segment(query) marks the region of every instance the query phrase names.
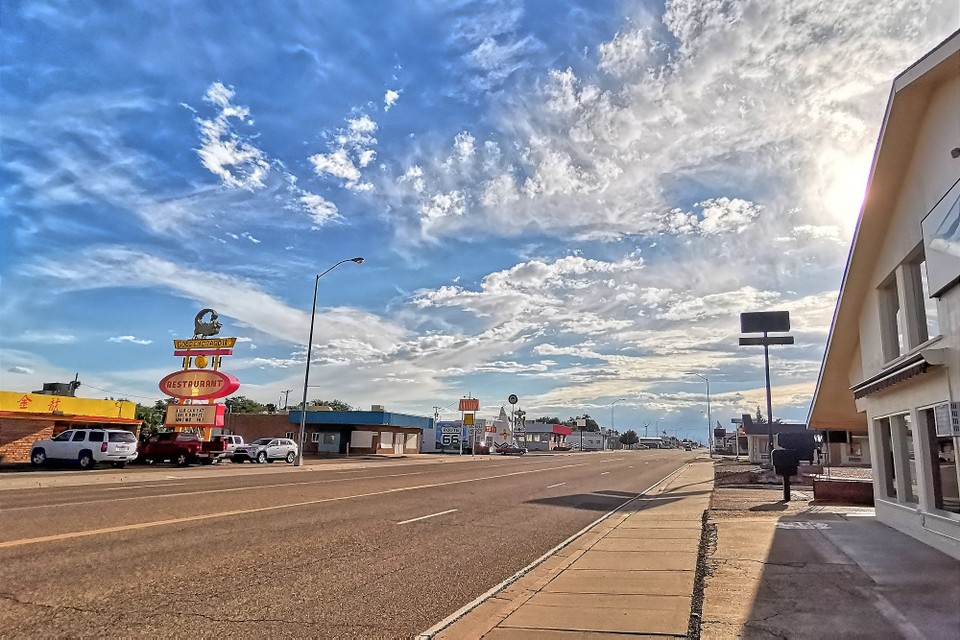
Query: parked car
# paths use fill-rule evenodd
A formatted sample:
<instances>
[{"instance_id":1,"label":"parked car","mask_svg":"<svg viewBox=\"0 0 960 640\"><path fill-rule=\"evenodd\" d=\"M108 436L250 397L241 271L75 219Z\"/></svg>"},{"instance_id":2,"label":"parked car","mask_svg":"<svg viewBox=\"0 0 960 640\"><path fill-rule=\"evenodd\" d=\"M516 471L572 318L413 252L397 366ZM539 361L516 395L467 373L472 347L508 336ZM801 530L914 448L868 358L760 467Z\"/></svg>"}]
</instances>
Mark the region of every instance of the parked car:
<instances>
[{"instance_id":1,"label":"parked car","mask_svg":"<svg viewBox=\"0 0 960 640\"><path fill-rule=\"evenodd\" d=\"M271 463L277 460L284 460L288 463L293 463L297 456L298 446L293 440L285 438L261 438L250 443L236 447L231 458L233 463L241 463L247 460L258 463Z\"/></svg>"},{"instance_id":2,"label":"parked car","mask_svg":"<svg viewBox=\"0 0 960 640\"><path fill-rule=\"evenodd\" d=\"M231 458L237 447L244 445L244 441L241 435L218 435L213 437L210 441L203 443L203 450L211 455L214 459L219 460L227 459Z\"/></svg>"},{"instance_id":3,"label":"parked car","mask_svg":"<svg viewBox=\"0 0 960 640\"><path fill-rule=\"evenodd\" d=\"M118 429L69 429L51 438L38 441L32 445L30 458L33 466L41 466L50 461L76 461L82 469L93 468L97 463L108 462L119 468L138 457L136 438L132 432Z\"/></svg>"},{"instance_id":4,"label":"parked car","mask_svg":"<svg viewBox=\"0 0 960 640\"><path fill-rule=\"evenodd\" d=\"M169 460L179 466L186 466L192 463L200 462L208 464L214 462L214 457L209 451L205 452L203 448L204 443L198 434L187 432L174 432L170 431L156 434L140 445L140 457L145 463L150 463Z\"/></svg>"},{"instance_id":5,"label":"parked car","mask_svg":"<svg viewBox=\"0 0 960 640\"><path fill-rule=\"evenodd\" d=\"M516 445L508 444L496 448L496 453L503 455L519 455L521 456L527 453L527 448Z\"/></svg>"}]
</instances>

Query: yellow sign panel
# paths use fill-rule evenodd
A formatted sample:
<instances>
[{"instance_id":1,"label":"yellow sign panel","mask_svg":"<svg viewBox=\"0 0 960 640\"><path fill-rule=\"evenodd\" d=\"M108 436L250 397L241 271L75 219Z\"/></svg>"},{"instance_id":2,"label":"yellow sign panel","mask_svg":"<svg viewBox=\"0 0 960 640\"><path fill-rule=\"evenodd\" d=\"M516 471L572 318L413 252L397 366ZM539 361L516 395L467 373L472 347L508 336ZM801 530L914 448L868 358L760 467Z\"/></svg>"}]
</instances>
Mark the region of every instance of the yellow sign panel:
<instances>
[{"instance_id":1,"label":"yellow sign panel","mask_svg":"<svg viewBox=\"0 0 960 640\"><path fill-rule=\"evenodd\" d=\"M164 425L211 425L216 423L217 405L168 405Z\"/></svg>"},{"instance_id":2,"label":"yellow sign panel","mask_svg":"<svg viewBox=\"0 0 960 640\"><path fill-rule=\"evenodd\" d=\"M233 348L237 340L236 336L229 338L200 339L178 340L174 340L174 346L176 350L193 349L226 349Z\"/></svg>"},{"instance_id":3,"label":"yellow sign panel","mask_svg":"<svg viewBox=\"0 0 960 640\"><path fill-rule=\"evenodd\" d=\"M135 418L136 403L117 400L106 400L41 394L0 391L0 411L30 414L82 415L109 418Z\"/></svg>"},{"instance_id":4,"label":"yellow sign panel","mask_svg":"<svg viewBox=\"0 0 960 640\"><path fill-rule=\"evenodd\" d=\"M466 425L473 425L474 423L474 414L470 413L466 413L463 417L463 424Z\"/></svg>"}]
</instances>

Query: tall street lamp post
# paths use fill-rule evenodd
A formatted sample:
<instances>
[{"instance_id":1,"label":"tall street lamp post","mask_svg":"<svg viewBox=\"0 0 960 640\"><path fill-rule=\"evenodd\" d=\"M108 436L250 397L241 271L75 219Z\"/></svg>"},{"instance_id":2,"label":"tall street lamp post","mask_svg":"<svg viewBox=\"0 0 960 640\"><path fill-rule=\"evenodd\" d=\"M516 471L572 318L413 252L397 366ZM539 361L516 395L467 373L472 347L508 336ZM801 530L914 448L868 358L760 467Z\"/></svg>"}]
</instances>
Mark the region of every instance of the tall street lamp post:
<instances>
[{"instance_id":1,"label":"tall street lamp post","mask_svg":"<svg viewBox=\"0 0 960 640\"><path fill-rule=\"evenodd\" d=\"M614 411L616 404L622 401L627 401L623 397L614 401L611 405L611 426L610 430L611 432L615 431ZM606 449L606 438L604 444L604 449Z\"/></svg>"},{"instance_id":2,"label":"tall street lamp post","mask_svg":"<svg viewBox=\"0 0 960 640\"><path fill-rule=\"evenodd\" d=\"M714 458L714 441L712 428L713 426L711 412L711 404L710 385L708 377L695 372L688 372L688 375L693 375L698 377L705 381L706 385L707 414L708 432L708 439L710 450L709 457Z\"/></svg>"},{"instance_id":3,"label":"tall street lamp post","mask_svg":"<svg viewBox=\"0 0 960 640\"><path fill-rule=\"evenodd\" d=\"M295 466L301 466L302 462L304 443L304 436L306 420L307 397L309 380L309 376L312 353L312 346L315 322L316 305L319 279L337 267L347 262L352 262L357 264L361 264L365 261L363 257L355 257L355 258L343 260L333 265L323 272L315 276L315 284L313 296L313 302L311 310L311 319L306 360L300 423L298 441L298 451Z\"/></svg>"}]
</instances>

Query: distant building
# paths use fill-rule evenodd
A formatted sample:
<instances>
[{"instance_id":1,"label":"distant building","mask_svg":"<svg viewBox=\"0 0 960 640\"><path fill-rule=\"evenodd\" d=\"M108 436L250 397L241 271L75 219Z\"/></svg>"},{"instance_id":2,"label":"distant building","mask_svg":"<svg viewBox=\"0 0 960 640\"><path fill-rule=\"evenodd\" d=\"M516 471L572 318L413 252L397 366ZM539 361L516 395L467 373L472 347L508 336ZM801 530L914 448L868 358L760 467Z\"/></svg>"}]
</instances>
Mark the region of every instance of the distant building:
<instances>
[{"instance_id":1,"label":"distant building","mask_svg":"<svg viewBox=\"0 0 960 640\"><path fill-rule=\"evenodd\" d=\"M956 453L960 445L960 117L960 31L895 78L872 164L867 190L849 257L808 421L811 429L848 431L863 450L863 436L869 435L869 456L873 466L873 490L878 520L960 559L960 480Z\"/></svg>"},{"instance_id":2,"label":"distant building","mask_svg":"<svg viewBox=\"0 0 960 640\"><path fill-rule=\"evenodd\" d=\"M524 428L526 436L519 438L529 450L549 451L559 447L567 445L567 439L571 434L574 429L560 424L540 423L527 423ZM576 443L575 437L572 442Z\"/></svg>"},{"instance_id":3,"label":"distant building","mask_svg":"<svg viewBox=\"0 0 960 640\"><path fill-rule=\"evenodd\" d=\"M419 453L424 430L433 428L433 418L390 412L377 405L374 411L331 411L327 410L307 411L303 449L304 455L393 454L408 454ZM265 437L284 437L296 439L302 415L300 411L292 411L287 414L227 414L224 426L226 432L242 435L246 442Z\"/></svg>"}]
</instances>

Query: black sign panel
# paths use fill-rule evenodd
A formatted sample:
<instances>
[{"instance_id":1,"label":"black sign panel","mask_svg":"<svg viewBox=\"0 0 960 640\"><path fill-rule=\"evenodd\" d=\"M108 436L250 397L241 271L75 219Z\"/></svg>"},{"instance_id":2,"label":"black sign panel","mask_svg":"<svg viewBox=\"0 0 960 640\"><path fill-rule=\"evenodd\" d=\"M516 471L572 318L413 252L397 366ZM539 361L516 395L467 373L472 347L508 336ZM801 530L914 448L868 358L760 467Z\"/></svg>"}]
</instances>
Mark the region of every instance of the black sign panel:
<instances>
[{"instance_id":1,"label":"black sign panel","mask_svg":"<svg viewBox=\"0 0 960 640\"><path fill-rule=\"evenodd\" d=\"M717 439L717 438L722 439L726 437L726 429L722 428L715 428L714 431L714 438Z\"/></svg>"},{"instance_id":2,"label":"black sign panel","mask_svg":"<svg viewBox=\"0 0 960 640\"><path fill-rule=\"evenodd\" d=\"M789 311L774 311L772 312L746 312L740 314L741 333L785 332L790 331Z\"/></svg>"}]
</instances>

